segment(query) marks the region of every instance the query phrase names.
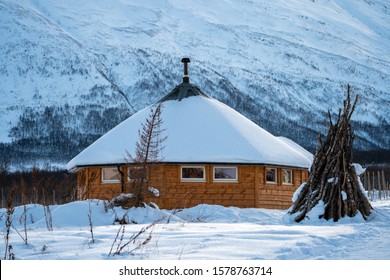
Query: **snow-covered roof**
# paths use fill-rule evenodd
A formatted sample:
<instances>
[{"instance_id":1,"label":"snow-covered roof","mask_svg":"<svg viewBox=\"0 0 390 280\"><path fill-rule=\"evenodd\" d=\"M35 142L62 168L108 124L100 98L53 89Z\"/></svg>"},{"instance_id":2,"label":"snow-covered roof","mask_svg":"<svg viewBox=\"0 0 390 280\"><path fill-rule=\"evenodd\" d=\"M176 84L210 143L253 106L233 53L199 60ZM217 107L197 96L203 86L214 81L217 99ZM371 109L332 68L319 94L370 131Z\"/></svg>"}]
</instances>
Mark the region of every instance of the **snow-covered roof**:
<instances>
[{"instance_id":1,"label":"snow-covered roof","mask_svg":"<svg viewBox=\"0 0 390 280\"><path fill-rule=\"evenodd\" d=\"M295 142L292 140L288 138L282 136L278 136L277 138L286 144L290 146L294 149L301 153L302 154L306 157L310 159L310 161L313 161L314 155Z\"/></svg>"},{"instance_id":2,"label":"snow-covered roof","mask_svg":"<svg viewBox=\"0 0 390 280\"><path fill-rule=\"evenodd\" d=\"M164 163L210 163L263 164L287 166L305 168L310 168L312 158L310 153L305 153L302 147L290 140L288 141L274 136L251 121L233 109L215 99L209 97L192 84L183 82L179 85L169 94L161 100L162 108L161 117L163 122L162 126L164 130L162 137L167 136L161 156ZM127 162L126 158L127 152L134 154L136 143L139 139L138 131L149 115L151 110L150 106L133 115L108 132L71 160L67 165L68 170L83 166L96 165L122 164Z\"/></svg>"}]
</instances>

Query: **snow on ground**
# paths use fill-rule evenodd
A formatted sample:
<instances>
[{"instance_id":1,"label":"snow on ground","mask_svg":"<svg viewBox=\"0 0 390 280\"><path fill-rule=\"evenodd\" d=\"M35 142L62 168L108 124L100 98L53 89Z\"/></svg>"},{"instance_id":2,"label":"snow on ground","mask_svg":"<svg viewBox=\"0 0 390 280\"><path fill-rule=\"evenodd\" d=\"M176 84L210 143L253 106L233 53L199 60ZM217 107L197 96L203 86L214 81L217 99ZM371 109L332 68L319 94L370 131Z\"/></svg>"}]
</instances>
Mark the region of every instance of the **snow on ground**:
<instances>
[{"instance_id":1,"label":"snow on ground","mask_svg":"<svg viewBox=\"0 0 390 280\"><path fill-rule=\"evenodd\" d=\"M105 210L104 201L91 200L73 202L69 204L50 206L53 230L49 231L47 226L44 207L40 205L28 205L26 216L28 245L24 245L23 207L16 207L13 216L13 227L10 234L10 242L16 259L33 260L88 260L111 259L121 260L126 259L148 260L159 259L174 260L183 259L214 260L229 259L252 260L300 260L317 259L338 260L375 259L390 260L390 254L390 200L373 202L374 211L369 220L365 221L359 217L343 219L336 223L316 219L298 224L288 221L285 210L245 209L212 205L201 205L180 211L162 210L150 207L125 210L118 208ZM135 241L123 248L118 256L114 253L142 229L146 230ZM5 209L0 209L0 230L5 236ZM92 242L88 216L90 212L93 226L94 242ZM131 223L123 226L113 221L124 218ZM4 258L5 242L3 241L0 250L0 257ZM152 239L145 245L141 245L150 235ZM150 226L155 220L160 220L154 226Z\"/></svg>"}]
</instances>

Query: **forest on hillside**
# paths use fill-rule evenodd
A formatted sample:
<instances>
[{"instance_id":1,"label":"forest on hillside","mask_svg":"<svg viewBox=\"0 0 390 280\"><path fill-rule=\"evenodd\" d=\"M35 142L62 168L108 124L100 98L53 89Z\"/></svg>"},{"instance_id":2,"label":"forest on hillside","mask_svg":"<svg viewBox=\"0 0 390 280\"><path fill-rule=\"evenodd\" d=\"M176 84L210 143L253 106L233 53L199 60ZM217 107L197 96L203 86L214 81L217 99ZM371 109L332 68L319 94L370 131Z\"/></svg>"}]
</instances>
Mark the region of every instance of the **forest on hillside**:
<instances>
[{"instance_id":1,"label":"forest on hillside","mask_svg":"<svg viewBox=\"0 0 390 280\"><path fill-rule=\"evenodd\" d=\"M12 141L8 143L0 143L0 166L11 166L17 169L21 169L25 166L31 166L37 163L50 163L65 164L72 158L101 136L131 115L127 107L110 107L96 106L92 108L85 105L70 106L66 104L64 107L54 106L47 106L42 109L26 108L16 124L9 132ZM295 121L290 120L269 108L259 109L249 96L241 96L233 94L224 100L228 105L237 107L259 125L276 136L284 136L289 138L306 148L310 152L314 153L317 143L317 132L326 133L325 123L315 123L314 127L318 130L311 129ZM385 134L372 125L358 121L352 121L352 125L357 133L354 146L357 163L379 163L388 162L390 158L390 150L382 149L359 137L359 131L364 134L383 142L385 146L389 146L389 139L385 139ZM384 123L382 129L390 132L390 124ZM314 117L308 115L307 119Z\"/></svg>"}]
</instances>

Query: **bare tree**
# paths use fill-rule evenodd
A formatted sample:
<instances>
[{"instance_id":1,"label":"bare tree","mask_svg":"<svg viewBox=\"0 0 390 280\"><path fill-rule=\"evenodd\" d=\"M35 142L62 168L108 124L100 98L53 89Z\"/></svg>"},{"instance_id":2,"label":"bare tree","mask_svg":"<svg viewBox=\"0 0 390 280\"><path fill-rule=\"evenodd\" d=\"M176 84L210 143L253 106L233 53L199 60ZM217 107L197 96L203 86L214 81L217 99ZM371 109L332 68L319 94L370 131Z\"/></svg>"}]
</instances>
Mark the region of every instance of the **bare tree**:
<instances>
[{"instance_id":1,"label":"bare tree","mask_svg":"<svg viewBox=\"0 0 390 280\"><path fill-rule=\"evenodd\" d=\"M7 199L6 217L5 226L6 224L5 242L5 249L4 260L9 259L13 259L14 254L12 252L12 246L9 244L10 232L12 226L14 209L13 202L13 200L15 192L15 188L12 188L12 189Z\"/></svg>"},{"instance_id":2,"label":"bare tree","mask_svg":"<svg viewBox=\"0 0 390 280\"><path fill-rule=\"evenodd\" d=\"M131 182L131 186L134 197L135 206L141 206L145 200L144 195L147 190L146 184L148 171L147 169L149 164L160 162L162 160L161 153L164 147L163 144L167 137L161 134L166 130L162 128L163 121L161 117L162 107L161 102L158 106L151 108L149 116L142 125L140 130L138 131L139 139L136 143L135 152L134 156L127 152L127 158L129 165L129 169L136 170Z\"/></svg>"},{"instance_id":3,"label":"bare tree","mask_svg":"<svg viewBox=\"0 0 390 280\"><path fill-rule=\"evenodd\" d=\"M43 206L44 210L44 214L47 227L48 231L53 231L52 221L52 217L50 207L48 203L46 202L46 198L44 189L42 188Z\"/></svg>"},{"instance_id":4,"label":"bare tree","mask_svg":"<svg viewBox=\"0 0 390 280\"><path fill-rule=\"evenodd\" d=\"M21 181L21 185L20 186L22 198L23 210L22 219L24 227L24 237L23 239L26 246L28 244L27 225L27 205L26 207L27 202L26 189L26 184L22 177Z\"/></svg>"},{"instance_id":5,"label":"bare tree","mask_svg":"<svg viewBox=\"0 0 390 280\"><path fill-rule=\"evenodd\" d=\"M90 230L92 243L95 243L94 235L93 230L92 215L91 204L91 200L89 200L88 203L89 208L88 213L88 215Z\"/></svg>"},{"instance_id":6,"label":"bare tree","mask_svg":"<svg viewBox=\"0 0 390 280\"><path fill-rule=\"evenodd\" d=\"M327 220L333 219L335 222L345 216L353 217L359 212L365 220L370 215L372 208L365 194L352 163L352 147L354 136L353 130L350 123L351 117L356 105L358 99L357 95L353 104L351 106L350 97L350 87L348 84L347 93L347 98L344 102L343 113L340 108L336 123L333 122L329 111L329 125L328 134L323 142L319 133L318 139L319 145L310 169L310 174L308 180L301 189L299 194L289 212L291 214L295 214L294 220L298 222L302 221L313 208L322 202L324 206L324 212L318 216Z\"/></svg>"}]
</instances>

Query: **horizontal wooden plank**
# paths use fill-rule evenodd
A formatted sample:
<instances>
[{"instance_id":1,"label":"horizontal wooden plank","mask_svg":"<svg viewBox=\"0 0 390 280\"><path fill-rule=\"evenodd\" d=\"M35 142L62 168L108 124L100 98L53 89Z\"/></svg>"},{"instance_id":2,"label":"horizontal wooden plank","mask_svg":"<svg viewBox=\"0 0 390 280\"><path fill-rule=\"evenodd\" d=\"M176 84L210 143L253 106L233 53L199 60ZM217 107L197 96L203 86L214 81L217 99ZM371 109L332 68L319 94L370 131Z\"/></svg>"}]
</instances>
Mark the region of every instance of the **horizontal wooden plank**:
<instances>
[{"instance_id":1,"label":"horizontal wooden plank","mask_svg":"<svg viewBox=\"0 0 390 280\"><path fill-rule=\"evenodd\" d=\"M292 197L294 193L295 192L278 191L274 190L276 191L265 191L261 190L263 191L259 191L259 197L270 196L287 196Z\"/></svg>"},{"instance_id":2,"label":"horizontal wooden plank","mask_svg":"<svg viewBox=\"0 0 390 280\"><path fill-rule=\"evenodd\" d=\"M238 182L213 182L213 169L214 165L208 164L204 164L206 172L206 182L181 182L180 176L181 170L181 166L177 164L163 164L149 166L148 173L150 177L147 184L156 188L160 191L160 198L154 198L147 196L149 200L158 201L158 205L162 208L173 208L179 204L185 205L188 207L203 203L243 207L253 207L257 206L271 208L288 207L291 203L291 197L302 181L307 175L307 171L301 170L293 170L293 179L294 185L270 184L262 184L265 180L265 166L243 165L238 165ZM78 175L78 184L80 192L86 191L90 197L95 196L107 198L111 196L118 195L122 189L121 184L101 184L101 167L84 168ZM278 181L280 182L282 168L278 167ZM126 190L131 190L130 186L126 184ZM126 167L121 167L126 172L126 171Z\"/></svg>"}]
</instances>

